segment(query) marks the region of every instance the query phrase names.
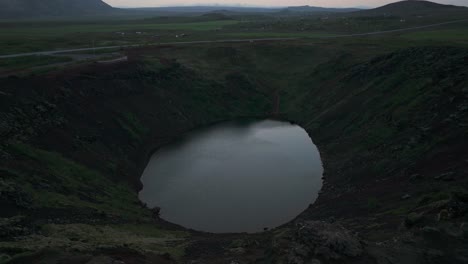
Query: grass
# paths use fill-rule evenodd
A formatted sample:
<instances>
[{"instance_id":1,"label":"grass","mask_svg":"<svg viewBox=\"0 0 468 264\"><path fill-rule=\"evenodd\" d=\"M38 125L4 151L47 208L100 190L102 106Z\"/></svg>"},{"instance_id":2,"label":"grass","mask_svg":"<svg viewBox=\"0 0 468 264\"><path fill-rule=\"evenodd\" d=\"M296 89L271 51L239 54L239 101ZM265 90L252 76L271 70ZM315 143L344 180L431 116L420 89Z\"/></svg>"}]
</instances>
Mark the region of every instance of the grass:
<instances>
[{"instance_id":1,"label":"grass","mask_svg":"<svg viewBox=\"0 0 468 264\"><path fill-rule=\"evenodd\" d=\"M147 133L148 129L141 123L137 117L137 116L130 112L126 112L121 114L121 118L118 118L117 120L121 127L135 140L140 141L142 136L146 133Z\"/></svg>"},{"instance_id":2,"label":"grass","mask_svg":"<svg viewBox=\"0 0 468 264\"><path fill-rule=\"evenodd\" d=\"M422 209L420 208L428 207L427 210L432 210L431 207L433 207L436 209L441 209L439 207L447 203L453 199L455 203L456 202L464 202L468 201L468 191L466 188L459 186L449 187L443 190L427 192L415 198L404 202L404 204L399 207L381 213L381 215L387 214L396 215L406 215L414 209L417 208Z\"/></svg>"},{"instance_id":3,"label":"grass","mask_svg":"<svg viewBox=\"0 0 468 264\"><path fill-rule=\"evenodd\" d=\"M24 252L17 255L13 254L13 258L19 259L30 254L30 252L38 252L52 248L58 252L94 252L98 250L109 250L122 248L126 248L144 254L151 253L161 255L167 253L176 259L180 258L184 255L188 234L184 232L163 230L158 228L153 225L99 225L77 224L46 224L41 227L41 233L18 237L13 241L4 241L0 242L0 250L4 252Z\"/></svg>"},{"instance_id":4,"label":"grass","mask_svg":"<svg viewBox=\"0 0 468 264\"><path fill-rule=\"evenodd\" d=\"M437 30L429 30L417 32L413 32L401 35L402 38L411 40L426 41L468 41L468 29L441 29Z\"/></svg>"},{"instance_id":5,"label":"grass","mask_svg":"<svg viewBox=\"0 0 468 264\"><path fill-rule=\"evenodd\" d=\"M383 212L378 215L384 215L386 214L398 216L402 216L406 215L410 212L413 207L413 205L411 204L406 204L408 205L403 205L397 208L388 210L388 211Z\"/></svg>"},{"instance_id":6,"label":"grass","mask_svg":"<svg viewBox=\"0 0 468 264\"><path fill-rule=\"evenodd\" d=\"M17 143L10 146L11 150L18 155L28 158L37 163L35 166L40 166L45 173L31 178L27 169L23 171L15 173L18 181L22 184L21 189L27 193L32 197L32 202L31 206L34 208L73 208L90 209L125 218L142 217L148 217L150 213L138 206L139 201L135 192L128 186L121 183L117 183L106 178L98 172L88 168L64 157L60 154L35 148L29 145L21 143Z\"/></svg>"},{"instance_id":7,"label":"grass","mask_svg":"<svg viewBox=\"0 0 468 264\"><path fill-rule=\"evenodd\" d=\"M468 190L465 188L461 186L453 186L455 187L448 188L444 190L435 191L428 193L424 194L420 197L419 197L417 201L417 205L421 206L440 201L454 199L464 202L468 201Z\"/></svg>"},{"instance_id":8,"label":"grass","mask_svg":"<svg viewBox=\"0 0 468 264\"><path fill-rule=\"evenodd\" d=\"M141 20L124 23L117 21L113 23L98 23L94 24L86 21L71 23L50 22L24 23L13 24L9 23L0 23L0 55L58 49L107 46L114 46L152 42L165 41L172 41L177 40L174 35L184 33L190 35L205 34L202 32L217 30L222 28L239 22L235 20L220 20L186 23L151 23ZM124 32L124 35L117 33L118 32Z\"/></svg>"},{"instance_id":9,"label":"grass","mask_svg":"<svg viewBox=\"0 0 468 264\"><path fill-rule=\"evenodd\" d=\"M370 197L369 199L368 197L367 204L367 208L372 211L378 209L381 205L381 204L377 198L375 197Z\"/></svg>"},{"instance_id":10,"label":"grass","mask_svg":"<svg viewBox=\"0 0 468 264\"><path fill-rule=\"evenodd\" d=\"M234 38L314 38L327 37L336 36L336 34L332 34L323 32L237 32L233 33L224 33L223 36Z\"/></svg>"},{"instance_id":11,"label":"grass","mask_svg":"<svg viewBox=\"0 0 468 264\"><path fill-rule=\"evenodd\" d=\"M68 62L72 61L72 58L63 56L50 56L40 55L38 56L30 56L18 57L12 58L0 59L0 70L4 69L13 70L27 69L29 68L49 65L52 64Z\"/></svg>"},{"instance_id":12,"label":"grass","mask_svg":"<svg viewBox=\"0 0 468 264\"><path fill-rule=\"evenodd\" d=\"M218 29L224 26L238 23L238 21L232 20L225 20L221 21L212 21L188 23L175 23L163 24L149 23L131 24L133 23L125 24L109 24L105 25L99 24L89 24L67 25L64 26L58 23L54 26L50 26L42 27L38 26L34 27L24 26L26 27L6 28L0 29L1 36L5 38L8 37L54 37L74 34L78 34L87 33L85 34L112 32L110 33L119 32L133 33L138 32L146 33L143 31L168 30L177 30L200 31L213 30Z\"/></svg>"},{"instance_id":13,"label":"grass","mask_svg":"<svg viewBox=\"0 0 468 264\"><path fill-rule=\"evenodd\" d=\"M302 18L294 17L278 19L274 18L254 17L245 20L241 17L234 16L229 19L203 18L198 17L180 18L169 18L110 20L89 21L85 20L69 21L40 21L17 22L6 21L0 22L0 54L10 54L58 49L109 46L119 46L135 44L181 41L214 40L237 38L289 38L293 37L308 38L330 37L339 34L361 33L440 22L438 19L426 21L419 20L414 23L402 24L399 18L350 18L344 19L336 18L325 21L315 18ZM401 33L398 42L400 44L406 41L421 41L428 42L449 40L466 43L466 29L462 26L466 24L457 24L443 26L439 28L414 32ZM175 35L183 33L188 34L183 38L176 38Z\"/></svg>"}]
</instances>

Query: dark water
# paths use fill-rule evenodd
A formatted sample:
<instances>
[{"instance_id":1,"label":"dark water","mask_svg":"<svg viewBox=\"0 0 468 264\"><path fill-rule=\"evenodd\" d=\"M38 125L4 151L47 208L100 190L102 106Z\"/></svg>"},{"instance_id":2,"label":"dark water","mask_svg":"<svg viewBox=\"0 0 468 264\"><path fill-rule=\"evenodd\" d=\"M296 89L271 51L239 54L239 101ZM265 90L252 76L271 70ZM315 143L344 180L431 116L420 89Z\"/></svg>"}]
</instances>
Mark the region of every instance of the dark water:
<instances>
[{"instance_id":1,"label":"dark water","mask_svg":"<svg viewBox=\"0 0 468 264\"><path fill-rule=\"evenodd\" d=\"M151 159L141 178L144 186L138 197L150 207L161 206L161 218L194 230L213 232L256 232L268 228L276 227L293 219L314 202L322 185L321 179L323 170L318 150L304 130L300 127L282 122L267 120L268 121L234 122L224 123L191 133L179 141L156 152Z\"/></svg>"}]
</instances>

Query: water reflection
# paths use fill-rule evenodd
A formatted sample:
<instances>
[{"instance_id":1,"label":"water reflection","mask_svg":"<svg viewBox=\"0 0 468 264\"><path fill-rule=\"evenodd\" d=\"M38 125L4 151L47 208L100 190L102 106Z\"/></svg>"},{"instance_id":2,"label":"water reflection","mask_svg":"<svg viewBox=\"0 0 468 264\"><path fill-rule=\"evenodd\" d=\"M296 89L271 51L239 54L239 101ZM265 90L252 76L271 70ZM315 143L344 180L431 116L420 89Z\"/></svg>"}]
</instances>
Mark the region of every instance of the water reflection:
<instances>
[{"instance_id":1,"label":"water reflection","mask_svg":"<svg viewBox=\"0 0 468 264\"><path fill-rule=\"evenodd\" d=\"M143 189L140 193L140 199L151 207L158 206L162 208L161 215L164 219L196 230L212 232L254 232L261 231L266 227L275 227L293 219L315 200L322 184L321 178L323 170L319 154L316 147L303 129L289 123L267 120L268 121L232 122L223 123L190 134L179 141L156 152L151 159L142 175Z\"/></svg>"}]
</instances>

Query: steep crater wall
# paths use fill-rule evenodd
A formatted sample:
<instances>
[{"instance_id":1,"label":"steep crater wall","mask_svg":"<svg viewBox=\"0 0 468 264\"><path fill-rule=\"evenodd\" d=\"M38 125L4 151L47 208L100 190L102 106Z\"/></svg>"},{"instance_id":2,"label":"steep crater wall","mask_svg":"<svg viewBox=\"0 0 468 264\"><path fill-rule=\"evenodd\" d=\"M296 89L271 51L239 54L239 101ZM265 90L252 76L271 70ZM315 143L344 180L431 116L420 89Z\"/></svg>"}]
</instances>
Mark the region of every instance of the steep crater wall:
<instances>
[{"instance_id":1,"label":"steep crater wall","mask_svg":"<svg viewBox=\"0 0 468 264\"><path fill-rule=\"evenodd\" d=\"M210 81L173 62L155 66L133 63L111 66L96 66L74 69L45 77L17 78L2 79L1 101L2 113L1 136L5 139L2 143L3 169L14 189L22 189L21 184L27 184L32 190L27 199L35 202L24 206L36 209L78 207L94 210L93 203L111 203L111 197L97 197L89 185L88 178L82 178L80 183L73 180L80 172L70 172L66 181L57 181L62 175L58 168L68 166L69 162L76 162L80 169L100 176L93 180L94 186L104 192L110 182L130 183L134 191L140 188L139 176L151 151L182 133L199 126L243 116L267 116L272 109L268 96L256 90L255 85L240 74L223 82ZM63 194L63 185L70 185L71 193ZM85 205L74 202L77 198L90 203ZM108 204L106 211L112 213L112 206ZM135 206L134 202L130 203L122 201L128 206ZM44 193L44 185L48 186L48 194ZM52 194L53 198L44 196ZM9 201L21 199L17 197ZM54 157L42 158L49 155ZM136 198L136 191L132 195Z\"/></svg>"},{"instance_id":2,"label":"steep crater wall","mask_svg":"<svg viewBox=\"0 0 468 264\"><path fill-rule=\"evenodd\" d=\"M78 67L43 77L7 78L0 80L0 134L2 138L0 170L2 178L2 218L25 212L31 223L41 218L57 218L67 222L86 222L90 220L106 222L127 222L136 219L152 219L151 213L139 203L135 192L140 188L139 176L151 151L168 142L175 136L202 125L239 117L264 117L272 115L298 123L310 133L321 152L325 168L325 186L317 202L297 218L296 222L314 220L338 221L351 230L359 231L365 238L380 241L395 236L395 231L402 222L409 223L407 228L422 227L433 222L442 210L453 212L445 221L458 223L467 217L465 212L467 180L462 176L467 172L466 131L468 120L467 68L468 50L460 48L433 48L429 47L402 50L361 63L355 63L353 59L339 57L305 70L280 89L269 85L276 77L251 73L252 62L246 54L243 60L250 62L244 69L237 60L226 59L233 65L226 75L213 77L168 59L161 59L156 62L144 62L138 59L122 64ZM434 207L441 199L450 201Z\"/></svg>"}]
</instances>

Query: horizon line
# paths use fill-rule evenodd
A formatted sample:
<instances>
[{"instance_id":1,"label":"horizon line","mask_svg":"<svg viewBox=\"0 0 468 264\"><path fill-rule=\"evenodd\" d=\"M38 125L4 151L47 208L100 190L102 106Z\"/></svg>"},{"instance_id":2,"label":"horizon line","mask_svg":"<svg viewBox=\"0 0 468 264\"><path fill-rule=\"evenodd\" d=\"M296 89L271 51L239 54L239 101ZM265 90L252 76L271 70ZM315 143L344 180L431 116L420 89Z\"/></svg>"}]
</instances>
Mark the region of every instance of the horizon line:
<instances>
[{"instance_id":1,"label":"horizon line","mask_svg":"<svg viewBox=\"0 0 468 264\"><path fill-rule=\"evenodd\" d=\"M416 1L437 3L437 4L453 6L462 7L468 7L468 5L455 4L443 3L427 0L395 0L389 3L381 5L360 5L341 7L335 5L333 6L309 5L310 4L302 5L283 5L279 6L265 5L253 5L242 3L223 4L221 3L204 3L182 4L166 5L144 6L136 6L122 5L110 6L117 8L135 9L138 8L160 8L183 7L225 7L248 8L253 8L276 9L292 7L304 7L306 6L311 7L333 9L372 9L382 7L391 4L408 1ZM106 0L102 1L107 2Z\"/></svg>"},{"instance_id":2,"label":"horizon line","mask_svg":"<svg viewBox=\"0 0 468 264\"><path fill-rule=\"evenodd\" d=\"M126 8L130 9L135 8L161 8L184 7L215 7L248 8L256 8L273 9L277 9L293 7L310 7L330 9L365 9L376 8L372 6L362 6L340 7L335 7L337 6L329 7L320 6L306 5L293 5L279 6L257 5L232 4L225 4L227 5L219 4L210 4L184 4L174 5L152 6L111 6L117 8ZM378 7L380 6L375 6Z\"/></svg>"}]
</instances>

